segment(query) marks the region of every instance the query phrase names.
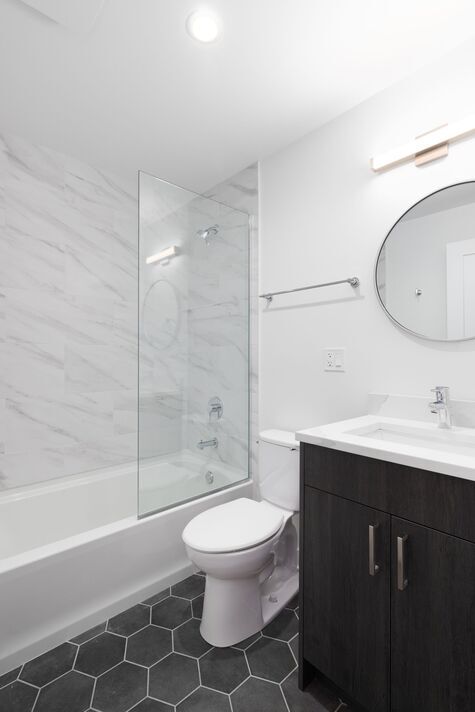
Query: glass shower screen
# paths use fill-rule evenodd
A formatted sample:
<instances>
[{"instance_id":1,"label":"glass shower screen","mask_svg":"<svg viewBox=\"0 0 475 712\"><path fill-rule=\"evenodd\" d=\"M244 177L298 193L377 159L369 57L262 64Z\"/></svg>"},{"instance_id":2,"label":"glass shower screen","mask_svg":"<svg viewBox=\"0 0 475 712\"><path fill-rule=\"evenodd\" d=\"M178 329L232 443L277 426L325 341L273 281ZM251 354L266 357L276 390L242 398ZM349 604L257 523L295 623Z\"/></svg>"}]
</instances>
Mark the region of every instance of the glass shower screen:
<instances>
[{"instance_id":1,"label":"glass shower screen","mask_svg":"<svg viewBox=\"0 0 475 712\"><path fill-rule=\"evenodd\" d=\"M249 467L249 216L211 199L195 194L142 172L139 176L139 367L138 390L138 516L149 514L230 486L248 477Z\"/></svg>"}]
</instances>

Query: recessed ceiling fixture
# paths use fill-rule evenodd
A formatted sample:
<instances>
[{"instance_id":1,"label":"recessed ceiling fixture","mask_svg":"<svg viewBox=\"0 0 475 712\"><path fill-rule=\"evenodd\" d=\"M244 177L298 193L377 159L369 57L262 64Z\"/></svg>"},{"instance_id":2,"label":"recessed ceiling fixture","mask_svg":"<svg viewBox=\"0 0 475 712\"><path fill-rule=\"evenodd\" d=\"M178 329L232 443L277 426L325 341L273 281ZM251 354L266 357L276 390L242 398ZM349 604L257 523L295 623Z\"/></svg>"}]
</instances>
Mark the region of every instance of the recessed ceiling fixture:
<instances>
[{"instance_id":1,"label":"recessed ceiling fixture","mask_svg":"<svg viewBox=\"0 0 475 712\"><path fill-rule=\"evenodd\" d=\"M186 25L190 36L199 41L205 43L209 43L214 41L217 39L219 32L219 24L217 18L212 13L202 10L204 11L195 11L188 17Z\"/></svg>"}]
</instances>

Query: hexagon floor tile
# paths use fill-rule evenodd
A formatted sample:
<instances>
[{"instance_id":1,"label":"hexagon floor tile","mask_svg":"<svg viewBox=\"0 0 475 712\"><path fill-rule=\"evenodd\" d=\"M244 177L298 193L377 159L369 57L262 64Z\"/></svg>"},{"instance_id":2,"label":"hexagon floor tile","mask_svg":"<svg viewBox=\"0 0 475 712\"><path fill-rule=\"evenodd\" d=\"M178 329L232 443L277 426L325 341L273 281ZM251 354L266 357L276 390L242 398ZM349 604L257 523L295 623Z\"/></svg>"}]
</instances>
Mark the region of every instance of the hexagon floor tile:
<instances>
[{"instance_id":1,"label":"hexagon floor tile","mask_svg":"<svg viewBox=\"0 0 475 712\"><path fill-rule=\"evenodd\" d=\"M39 687L43 686L72 669L77 652L77 647L70 643L65 643L43 654L31 661L25 664L19 678L23 681Z\"/></svg>"},{"instance_id":2,"label":"hexagon floor tile","mask_svg":"<svg viewBox=\"0 0 475 712\"><path fill-rule=\"evenodd\" d=\"M128 636L136 632L150 623L150 608L141 604L132 607L124 612L117 615L110 619L108 623L107 630L119 635Z\"/></svg>"},{"instance_id":3,"label":"hexagon floor tile","mask_svg":"<svg viewBox=\"0 0 475 712\"><path fill-rule=\"evenodd\" d=\"M288 609L285 609L265 627L262 632L264 636L266 636L287 642L291 640L298 632L298 620L294 612Z\"/></svg>"},{"instance_id":4,"label":"hexagon floor tile","mask_svg":"<svg viewBox=\"0 0 475 712\"><path fill-rule=\"evenodd\" d=\"M214 648L201 637L200 630L205 576L193 575L98 625L11 671L0 675L0 712L114 712L243 712L350 712L348 707L323 685L314 681L304 693L298 689L296 664L298 655L298 601L296 597L263 631L229 648Z\"/></svg>"},{"instance_id":5,"label":"hexagon floor tile","mask_svg":"<svg viewBox=\"0 0 475 712\"><path fill-rule=\"evenodd\" d=\"M296 665L293 655L287 644L283 642L264 637L262 637L245 651L252 675L267 680L280 683L295 669Z\"/></svg>"},{"instance_id":6,"label":"hexagon floor tile","mask_svg":"<svg viewBox=\"0 0 475 712\"><path fill-rule=\"evenodd\" d=\"M202 684L207 687L226 693L230 693L249 676L249 670L246 661L244 652L231 648L214 648L199 660Z\"/></svg>"},{"instance_id":7,"label":"hexagon floor tile","mask_svg":"<svg viewBox=\"0 0 475 712\"><path fill-rule=\"evenodd\" d=\"M228 695L216 691L210 690L200 687L176 707L177 712L231 712L230 699Z\"/></svg>"},{"instance_id":8,"label":"hexagon floor tile","mask_svg":"<svg viewBox=\"0 0 475 712\"><path fill-rule=\"evenodd\" d=\"M155 625L170 629L174 629L192 617L191 604L188 600L171 596L165 599L159 603L152 607L152 611L151 622Z\"/></svg>"},{"instance_id":9,"label":"hexagon floor tile","mask_svg":"<svg viewBox=\"0 0 475 712\"><path fill-rule=\"evenodd\" d=\"M177 652L192 656L198 658L210 650L212 646L203 639L200 633L200 620L192 619L175 629L173 633L174 649Z\"/></svg>"},{"instance_id":10,"label":"hexagon floor tile","mask_svg":"<svg viewBox=\"0 0 475 712\"><path fill-rule=\"evenodd\" d=\"M147 669L128 662L123 662L97 679L92 706L101 712L126 712L144 698L147 694Z\"/></svg>"},{"instance_id":11,"label":"hexagon floor tile","mask_svg":"<svg viewBox=\"0 0 475 712\"><path fill-rule=\"evenodd\" d=\"M175 705L185 698L199 686L199 678L197 661L189 657L183 656L179 654L173 653L166 658L152 667L149 674L149 695L154 698Z\"/></svg>"},{"instance_id":12,"label":"hexagon floor tile","mask_svg":"<svg viewBox=\"0 0 475 712\"><path fill-rule=\"evenodd\" d=\"M233 712L287 712L287 708L280 685L251 677L231 695Z\"/></svg>"},{"instance_id":13,"label":"hexagon floor tile","mask_svg":"<svg viewBox=\"0 0 475 712\"><path fill-rule=\"evenodd\" d=\"M35 712L63 712L63 710L68 710L68 712L82 712L90 703L94 685L94 679L81 673L75 671L71 671L42 688L34 708Z\"/></svg>"},{"instance_id":14,"label":"hexagon floor tile","mask_svg":"<svg viewBox=\"0 0 475 712\"><path fill-rule=\"evenodd\" d=\"M129 637L127 643L126 660L148 667L156 663L167 655L172 651L172 632L154 625L150 625Z\"/></svg>"},{"instance_id":15,"label":"hexagon floor tile","mask_svg":"<svg viewBox=\"0 0 475 712\"><path fill-rule=\"evenodd\" d=\"M171 591L172 595L191 600L204 593L206 578L200 575L192 575L179 583L171 587Z\"/></svg>"},{"instance_id":16,"label":"hexagon floor tile","mask_svg":"<svg viewBox=\"0 0 475 712\"><path fill-rule=\"evenodd\" d=\"M97 677L116 665L124 659L124 655L126 643L126 639L111 633L105 632L81 645L75 663L75 669L86 674Z\"/></svg>"}]
</instances>

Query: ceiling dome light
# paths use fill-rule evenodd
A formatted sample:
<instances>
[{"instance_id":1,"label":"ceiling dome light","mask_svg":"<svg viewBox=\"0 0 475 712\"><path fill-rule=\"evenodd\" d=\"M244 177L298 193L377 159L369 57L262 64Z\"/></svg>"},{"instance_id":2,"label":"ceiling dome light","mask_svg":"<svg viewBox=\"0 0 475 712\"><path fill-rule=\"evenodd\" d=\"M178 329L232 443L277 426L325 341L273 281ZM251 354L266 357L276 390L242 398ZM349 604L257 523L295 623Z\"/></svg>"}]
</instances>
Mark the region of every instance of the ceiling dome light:
<instances>
[{"instance_id":1,"label":"ceiling dome light","mask_svg":"<svg viewBox=\"0 0 475 712\"><path fill-rule=\"evenodd\" d=\"M189 16L186 24L189 34L195 39L201 42L208 43L213 42L218 37L219 31L219 25L215 16L208 12L202 11L196 11Z\"/></svg>"}]
</instances>

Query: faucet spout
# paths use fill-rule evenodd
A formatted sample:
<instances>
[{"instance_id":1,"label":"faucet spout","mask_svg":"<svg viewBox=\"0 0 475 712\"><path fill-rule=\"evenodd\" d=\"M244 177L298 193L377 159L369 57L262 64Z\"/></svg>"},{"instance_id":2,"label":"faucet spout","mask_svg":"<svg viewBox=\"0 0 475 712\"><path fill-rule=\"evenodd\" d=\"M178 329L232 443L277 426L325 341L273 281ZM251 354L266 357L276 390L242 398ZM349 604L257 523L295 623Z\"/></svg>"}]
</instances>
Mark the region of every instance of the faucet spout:
<instances>
[{"instance_id":1,"label":"faucet spout","mask_svg":"<svg viewBox=\"0 0 475 712\"><path fill-rule=\"evenodd\" d=\"M451 415L449 393L449 388L445 386L436 386L431 392L435 393L435 401L429 403L429 408L432 414L438 414L438 428L449 429L451 426Z\"/></svg>"},{"instance_id":2,"label":"faucet spout","mask_svg":"<svg viewBox=\"0 0 475 712\"><path fill-rule=\"evenodd\" d=\"M215 448L219 447L218 446L218 441L216 437L206 441L201 440L197 443L197 447L201 450L208 447Z\"/></svg>"}]
</instances>

